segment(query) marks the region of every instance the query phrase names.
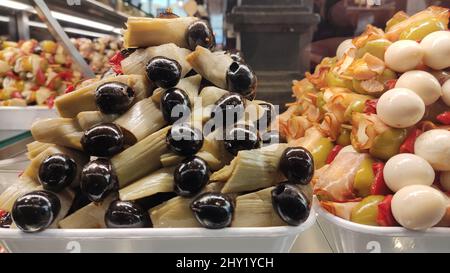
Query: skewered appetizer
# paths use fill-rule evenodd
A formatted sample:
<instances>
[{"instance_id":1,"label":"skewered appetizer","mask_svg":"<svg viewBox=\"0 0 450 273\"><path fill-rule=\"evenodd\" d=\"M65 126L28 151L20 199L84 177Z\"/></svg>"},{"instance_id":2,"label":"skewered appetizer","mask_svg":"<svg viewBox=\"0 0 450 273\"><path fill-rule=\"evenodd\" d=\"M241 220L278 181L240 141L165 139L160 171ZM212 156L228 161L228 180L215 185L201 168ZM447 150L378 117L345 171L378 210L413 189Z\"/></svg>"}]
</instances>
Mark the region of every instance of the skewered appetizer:
<instances>
[{"instance_id":1,"label":"skewered appetizer","mask_svg":"<svg viewBox=\"0 0 450 273\"><path fill-rule=\"evenodd\" d=\"M345 41L337 48L336 57L323 59L312 74L306 72L306 78L300 81L294 81L293 92L297 102L289 104L289 109L278 117L281 135L287 139L289 145L298 145L306 147L311 151L317 169L313 180L314 192L323 208L340 217L356 223L379 226L402 226L409 229L422 230L435 226L450 227L449 179L450 161L450 105L449 101L450 83L450 34L448 30L449 10L434 6L411 16L399 11L387 24L385 30L369 25L360 36Z\"/></svg>"},{"instance_id":2,"label":"skewered appetizer","mask_svg":"<svg viewBox=\"0 0 450 273\"><path fill-rule=\"evenodd\" d=\"M36 141L28 146L28 153L31 163L17 182L0 195L0 209L12 219L11 227L31 232L52 228L134 228L203 227L213 229L229 227L258 227L301 224L309 217L313 189L309 184L313 177L314 161L307 149L277 142L278 133L269 125L276 115L275 107L269 103L255 100L257 78L250 67L242 61L234 61L229 53L213 51L215 42L213 32L206 23L194 17L181 18L167 11L158 18L130 18L125 31L125 45L130 48L113 56L114 70L120 74L84 84L81 88L57 98L55 104L60 117L36 122L30 129Z\"/></svg>"},{"instance_id":3,"label":"skewered appetizer","mask_svg":"<svg viewBox=\"0 0 450 273\"><path fill-rule=\"evenodd\" d=\"M18 43L6 41L2 42L0 53L0 105L8 106L46 105L52 107L56 97L64 93L67 88L80 81L82 75L78 72L72 69L72 64L70 59L64 52L62 46L52 41L43 41L39 43L35 40L23 41Z\"/></svg>"}]
</instances>

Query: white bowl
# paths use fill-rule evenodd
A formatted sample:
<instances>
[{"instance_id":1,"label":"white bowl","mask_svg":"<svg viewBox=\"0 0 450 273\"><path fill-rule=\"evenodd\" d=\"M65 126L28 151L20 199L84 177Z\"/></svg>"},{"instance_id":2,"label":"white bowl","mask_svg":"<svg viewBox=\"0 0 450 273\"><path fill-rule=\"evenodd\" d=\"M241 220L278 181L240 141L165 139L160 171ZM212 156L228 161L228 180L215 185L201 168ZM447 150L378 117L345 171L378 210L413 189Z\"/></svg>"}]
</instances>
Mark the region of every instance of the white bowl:
<instances>
[{"instance_id":1,"label":"white bowl","mask_svg":"<svg viewBox=\"0 0 450 273\"><path fill-rule=\"evenodd\" d=\"M45 106L29 106L25 107L10 106L6 107L0 107L0 130L29 130L32 124L37 120L41 119L57 117L57 113L55 109L50 109Z\"/></svg>"},{"instance_id":2,"label":"white bowl","mask_svg":"<svg viewBox=\"0 0 450 273\"><path fill-rule=\"evenodd\" d=\"M309 217L302 225L294 227L290 226L276 227L242 228L230 228L215 230L210 230L202 228L177 228L131 229L55 229L31 234L11 229L0 229L0 242L8 252L127 252L258 252L288 252L299 234L308 229L315 223L315 213L312 209Z\"/></svg>"},{"instance_id":3,"label":"white bowl","mask_svg":"<svg viewBox=\"0 0 450 273\"><path fill-rule=\"evenodd\" d=\"M450 228L432 228L425 231L413 231L400 227L380 227L364 225L351 222L333 215L321 207L316 198L313 203L313 207L317 214L317 221L333 252L354 253L365 253L369 252L373 253L412 252L450 252Z\"/></svg>"}]
</instances>

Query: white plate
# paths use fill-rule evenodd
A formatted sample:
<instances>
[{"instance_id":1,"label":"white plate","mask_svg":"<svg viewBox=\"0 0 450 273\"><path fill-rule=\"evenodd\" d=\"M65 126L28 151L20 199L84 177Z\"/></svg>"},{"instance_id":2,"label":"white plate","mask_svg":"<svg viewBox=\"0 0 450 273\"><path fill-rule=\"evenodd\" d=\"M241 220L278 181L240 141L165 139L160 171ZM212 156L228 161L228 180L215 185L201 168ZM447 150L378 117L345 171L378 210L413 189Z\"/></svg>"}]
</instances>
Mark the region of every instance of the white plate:
<instances>
[{"instance_id":1,"label":"white plate","mask_svg":"<svg viewBox=\"0 0 450 273\"><path fill-rule=\"evenodd\" d=\"M201 228L177 228L133 229L56 229L35 233L27 234L18 230L8 229L0 229L0 242L8 252L259 252L288 252L299 234L308 229L315 223L315 213L312 209L309 217L302 225L295 227L288 226L278 227L250 228L231 228L212 230Z\"/></svg>"},{"instance_id":2,"label":"white plate","mask_svg":"<svg viewBox=\"0 0 450 273\"><path fill-rule=\"evenodd\" d=\"M317 214L317 221L333 251L335 252L356 253L365 253L370 252L374 253L409 252L450 252L450 228L432 228L426 231L413 231L400 227L380 227L364 225L351 222L333 215L321 207L316 198L313 203L313 207Z\"/></svg>"},{"instance_id":3,"label":"white plate","mask_svg":"<svg viewBox=\"0 0 450 273\"><path fill-rule=\"evenodd\" d=\"M50 109L45 106L34 106L20 107L12 106L10 107L0 107L0 130L29 130L34 121L41 119L57 117L57 113L55 109Z\"/></svg>"}]
</instances>

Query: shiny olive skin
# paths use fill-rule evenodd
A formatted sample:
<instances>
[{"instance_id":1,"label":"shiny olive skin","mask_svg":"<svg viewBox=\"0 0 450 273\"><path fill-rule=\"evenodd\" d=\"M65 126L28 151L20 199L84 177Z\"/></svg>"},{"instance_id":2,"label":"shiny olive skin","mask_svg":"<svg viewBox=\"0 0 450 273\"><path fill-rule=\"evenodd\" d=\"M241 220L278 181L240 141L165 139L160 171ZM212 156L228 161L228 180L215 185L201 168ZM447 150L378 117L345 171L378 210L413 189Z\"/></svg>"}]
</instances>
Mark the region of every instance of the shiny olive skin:
<instances>
[{"instance_id":1,"label":"shiny olive skin","mask_svg":"<svg viewBox=\"0 0 450 273\"><path fill-rule=\"evenodd\" d=\"M182 69L180 64L175 60L169 58L163 57L155 57L150 60L146 66L146 72L148 79L159 87L166 89L173 87L178 84L181 77L181 73Z\"/></svg>"},{"instance_id":2,"label":"shiny olive skin","mask_svg":"<svg viewBox=\"0 0 450 273\"><path fill-rule=\"evenodd\" d=\"M226 77L228 89L232 92L235 92L240 94L249 100L253 100L256 94L257 79L256 76L250 67L246 64L241 63L237 62L233 62L230 66L227 71Z\"/></svg>"},{"instance_id":3,"label":"shiny olive skin","mask_svg":"<svg viewBox=\"0 0 450 273\"><path fill-rule=\"evenodd\" d=\"M84 151L88 154L92 156L103 157L110 157L122 151L124 147L124 136L122 131L119 126L112 123L102 123L94 126L85 131L81 139L81 144Z\"/></svg>"},{"instance_id":4,"label":"shiny olive skin","mask_svg":"<svg viewBox=\"0 0 450 273\"><path fill-rule=\"evenodd\" d=\"M271 193L272 199L272 204L274 209L283 221L292 226L297 226L304 222L308 218L310 211L310 205L308 200L304 194L296 187L294 185L286 184L279 184L273 189Z\"/></svg>"},{"instance_id":5,"label":"shiny olive skin","mask_svg":"<svg viewBox=\"0 0 450 273\"><path fill-rule=\"evenodd\" d=\"M84 166L81 174L80 185L81 191L93 202L98 202L103 200L109 193L117 191L119 187L117 177L115 173L109 160L101 158L93 160Z\"/></svg>"},{"instance_id":6,"label":"shiny olive skin","mask_svg":"<svg viewBox=\"0 0 450 273\"><path fill-rule=\"evenodd\" d=\"M205 48L212 49L215 47L215 37L211 28L207 22L199 20L194 22L188 27L186 37L187 42L190 50L194 51L197 46L201 46Z\"/></svg>"},{"instance_id":7,"label":"shiny olive skin","mask_svg":"<svg viewBox=\"0 0 450 273\"><path fill-rule=\"evenodd\" d=\"M195 128L188 124L176 124L171 127L166 137L166 142L171 150L176 153L185 156L191 156L197 153L201 148L203 144L203 137L202 133L199 129Z\"/></svg>"},{"instance_id":8,"label":"shiny olive skin","mask_svg":"<svg viewBox=\"0 0 450 273\"><path fill-rule=\"evenodd\" d=\"M273 131L268 131L261 134L262 144L264 146L266 146L277 143L281 143L281 140L280 135L278 131L272 130Z\"/></svg>"},{"instance_id":9,"label":"shiny olive skin","mask_svg":"<svg viewBox=\"0 0 450 273\"><path fill-rule=\"evenodd\" d=\"M18 228L25 232L36 232L41 231L49 227L53 222L57 216L61 208L61 204L59 198L54 193L43 190L31 192L17 199L14 204L11 213L12 219Z\"/></svg>"},{"instance_id":10,"label":"shiny olive skin","mask_svg":"<svg viewBox=\"0 0 450 273\"><path fill-rule=\"evenodd\" d=\"M221 124L223 128L229 125L235 123L243 116L245 109L245 102L244 98L240 95L235 93L230 93L232 94L227 94L223 96L216 102L214 107L211 113L211 118L214 119L215 124Z\"/></svg>"},{"instance_id":11,"label":"shiny olive skin","mask_svg":"<svg viewBox=\"0 0 450 273\"><path fill-rule=\"evenodd\" d=\"M226 130L224 141L224 145L226 150L233 155L237 155L239 151L243 150L247 150L256 149L260 147L261 140L258 133L255 128L251 127L247 125L243 126L241 124L230 129Z\"/></svg>"},{"instance_id":12,"label":"shiny olive skin","mask_svg":"<svg viewBox=\"0 0 450 273\"><path fill-rule=\"evenodd\" d=\"M269 103L259 103L258 105L265 110L264 111L264 112L260 119L259 119L255 122L258 130L263 130L269 128L273 120L275 120L276 116L276 111L275 106Z\"/></svg>"},{"instance_id":13,"label":"shiny olive skin","mask_svg":"<svg viewBox=\"0 0 450 273\"><path fill-rule=\"evenodd\" d=\"M135 203L130 201L124 201L116 200L111 203L108 208L105 214L105 223L108 228L148 228L152 227L151 220L148 211L144 210L142 207Z\"/></svg>"},{"instance_id":14,"label":"shiny olive skin","mask_svg":"<svg viewBox=\"0 0 450 273\"><path fill-rule=\"evenodd\" d=\"M220 193L212 193L208 192L200 195L195 198L191 204L191 209L194 213L197 220L203 227L211 229L217 229L224 228L230 226L233 218L234 208L233 202L230 197L224 194Z\"/></svg>"},{"instance_id":15,"label":"shiny olive skin","mask_svg":"<svg viewBox=\"0 0 450 273\"><path fill-rule=\"evenodd\" d=\"M206 185L209 180L210 171L208 166L206 162L202 159L198 157L192 157L187 159L182 162L175 168L174 173L174 192L181 196L187 197L191 197L199 193Z\"/></svg>"},{"instance_id":16,"label":"shiny olive skin","mask_svg":"<svg viewBox=\"0 0 450 273\"><path fill-rule=\"evenodd\" d=\"M314 162L313 157L309 151L302 147L288 147L283 153L280 160L279 167L280 171L283 173L290 183L297 184L307 185L311 181L314 174Z\"/></svg>"},{"instance_id":17,"label":"shiny olive skin","mask_svg":"<svg viewBox=\"0 0 450 273\"><path fill-rule=\"evenodd\" d=\"M191 106L190 100L186 92L178 88L172 88L165 90L161 98L160 104L160 108L162 112L164 119L171 124L180 119L189 115Z\"/></svg>"},{"instance_id":18,"label":"shiny olive skin","mask_svg":"<svg viewBox=\"0 0 450 273\"><path fill-rule=\"evenodd\" d=\"M123 83L119 82L108 82L99 86L95 91L95 101L97 106L102 113L107 114L119 114L123 113L129 109L135 97L135 91L129 86Z\"/></svg>"},{"instance_id":19,"label":"shiny olive skin","mask_svg":"<svg viewBox=\"0 0 450 273\"><path fill-rule=\"evenodd\" d=\"M62 190L71 184L75 179L77 175L77 165L74 159L64 154L53 154L44 159L39 167L38 178L44 189L49 191L58 192Z\"/></svg>"}]
</instances>

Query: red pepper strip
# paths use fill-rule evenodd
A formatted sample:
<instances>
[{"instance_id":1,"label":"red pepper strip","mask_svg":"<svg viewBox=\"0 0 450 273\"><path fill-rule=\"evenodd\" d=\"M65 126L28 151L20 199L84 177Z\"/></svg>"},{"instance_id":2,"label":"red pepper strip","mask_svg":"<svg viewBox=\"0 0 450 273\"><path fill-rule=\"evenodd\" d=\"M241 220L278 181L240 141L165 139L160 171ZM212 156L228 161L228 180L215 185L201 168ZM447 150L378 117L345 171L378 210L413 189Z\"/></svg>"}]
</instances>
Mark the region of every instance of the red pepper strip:
<instances>
[{"instance_id":1,"label":"red pepper strip","mask_svg":"<svg viewBox=\"0 0 450 273\"><path fill-rule=\"evenodd\" d=\"M366 100L365 103L364 113L369 114L376 114L376 108L378 100L379 99L369 99L371 100Z\"/></svg>"},{"instance_id":2,"label":"red pepper strip","mask_svg":"<svg viewBox=\"0 0 450 273\"><path fill-rule=\"evenodd\" d=\"M371 194L374 195L386 195L391 193L390 189L387 186L385 182L383 174L384 164L383 162L377 162L373 163L372 167L374 174L374 181L371 186Z\"/></svg>"},{"instance_id":3,"label":"red pepper strip","mask_svg":"<svg viewBox=\"0 0 450 273\"><path fill-rule=\"evenodd\" d=\"M65 81L69 81L71 80L73 76L73 72L69 70L67 71L63 71L58 73L58 76Z\"/></svg>"},{"instance_id":4,"label":"red pepper strip","mask_svg":"<svg viewBox=\"0 0 450 273\"><path fill-rule=\"evenodd\" d=\"M445 125L450 125L450 111L449 111L442 113L437 116L436 119L441 123Z\"/></svg>"},{"instance_id":5,"label":"red pepper strip","mask_svg":"<svg viewBox=\"0 0 450 273\"><path fill-rule=\"evenodd\" d=\"M0 211L0 218L6 217L5 216L9 213L7 211L1 210Z\"/></svg>"},{"instance_id":6,"label":"red pepper strip","mask_svg":"<svg viewBox=\"0 0 450 273\"><path fill-rule=\"evenodd\" d=\"M335 145L337 146L334 146L330 153L328 155L326 160L326 164L328 164L332 163L339 152L343 147L344 146L339 145Z\"/></svg>"},{"instance_id":7,"label":"red pepper strip","mask_svg":"<svg viewBox=\"0 0 450 273\"><path fill-rule=\"evenodd\" d=\"M7 73L6 71L6 76L7 76L13 79L18 80L20 79L18 75L17 75L13 72L12 71L8 71Z\"/></svg>"},{"instance_id":8,"label":"red pepper strip","mask_svg":"<svg viewBox=\"0 0 450 273\"><path fill-rule=\"evenodd\" d=\"M49 109L52 109L54 105L55 97L56 96L50 96L46 101L46 103Z\"/></svg>"},{"instance_id":9,"label":"red pepper strip","mask_svg":"<svg viewBox=\"0 0 450 273\"><path fill-rule=\"evenodd\" d=\"M380 226L397 226L399 225L393 216L391 209L391 203L393 196L394 195L387 195L378 205L378 213L376 221Z\"/></svg>"},{"instance_id":10,"label":"red pepper strip","mask_svg":"<svg viewBox=\"0 0 450 273\"><path fill-rule=\"evenodd\" d=\"M65 90L64 94L66 94L74 91L75 89L76 88L72 85L68 85L66 89Z\"/></svg>"},{"instance_id":11,"label":"red pepper strip","mask_svg":"<svg viewBox=\"0 0 450 273\"><path fill-rule=\"evenodd\" d=\"M37 84L42 86L45 85L46 79L46 77L44 73L41 68L38 68L36 74L36 78Z\"/></svg>"},{"instance_id":12,"label":"red pepper strip","mask_svg":"<svg viewBox=\"0 0 450 273\"><path fill-rule=\"evenodd\" d=\"M413 129L409 134L401 146L400 145L399 153L414 153L414 145L416 140L419 135L423 133L423 131L419 129Z\"/></svg>"},{"instance_id":13,"label":"red pepper strip","mask_svg":"<svg viewBox=\"0 0 450 273\"><path fill-rule=\"evenodd\" d=\"M11 98L15 98L22 99L23 97L20 92L16 91L11 94Z\"/></svg>"},{"instance_id":14,"label":"red pepper strip","mask_svg":"<svg viewBox=\"0 0 450 273\"><path fill-rule=\"evenodd\" d=\"M125 59L123 55L122 55L120 51L118 51L109 61L109 63L112 67L113 71L118 74L123 74L122 68L121 65L121 61Z\"/></svg>"},{"instance_id":15,"label":"red pepper strip","mask_svg":"<svg viewBox=\"0 0 450 273\"><path fill-rule=\"evenodd\" d=\"M395 87L397 80L398 79L392 79L387 81L386 80L385 85L388 91L389 90L395 88Z\"/></svg>"}]
</instances>

